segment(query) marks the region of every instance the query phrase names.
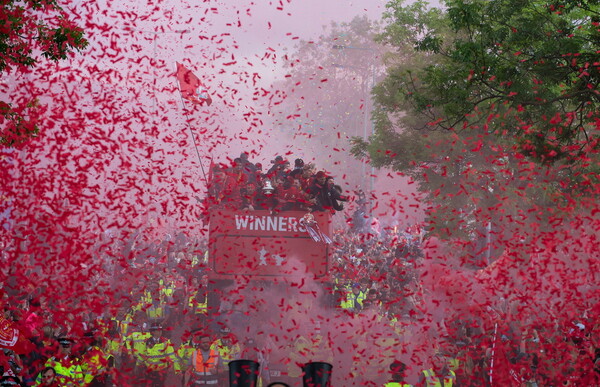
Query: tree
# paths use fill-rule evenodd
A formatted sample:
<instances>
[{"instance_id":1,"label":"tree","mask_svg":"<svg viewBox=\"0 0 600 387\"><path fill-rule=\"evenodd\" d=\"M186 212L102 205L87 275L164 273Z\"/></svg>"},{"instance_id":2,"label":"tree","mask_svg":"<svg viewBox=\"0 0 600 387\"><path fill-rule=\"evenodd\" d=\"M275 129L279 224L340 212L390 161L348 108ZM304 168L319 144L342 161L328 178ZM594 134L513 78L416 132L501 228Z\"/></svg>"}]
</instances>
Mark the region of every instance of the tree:
<instances>
[{"instance_id":1,"label":"tree","mask_svg":"<svg viewBox=\"0 0 600 387\"><path fill-rule=\"evenodd\" d=\"M431 10L425 12L423 1L405 9L399 1L390 3L388 17L392 22L380 37L383 42L404 46L404 42L394 43L408 37L416 51L429 59L423 66L410 71L400 68L391 74L380 96L383 106L391 99L401 100L410 105L412 111L427 118L427 122L446 129L456 129L480 122L491 114L503 115L503 124L488 129L517 136L521 152L543 163L552 163L556 161L578 162L584 154L598 150L597 119L600 96L597 86L600 80L600 53L596 50L600 43L600 6L594 1L559 1L551 2L536 0L523 1L495 0L449 0L447 11ZM418 11L412 19L407 21L407 13Z\"/></svg>"},{"instance_id":2,"label":"tree","mask_svg":"<svg viewBox=\"0 0 600 387\"><path fill-rule=\"evenodd\" d=\"M371 132L371 126L368 115L373 73L381 68L381 47L375 44L373 40L375 34L381 31L380 26L365 16L355 18L348 23L330 25L324 34L314 41L302 41L295 48L295 52L289 56L286 66L288 74L284 80L277 83L275 87L286 92L286 97L282 103L272 109L275 128L281 128L283 136L292 135L291 142L296 145L305 142L312 148L325 149L324 153L317 156L317 165L343 180L351 186L357 185L362 177L355 172L361 169L361 164L351 158L348 153L352 136L362 136L365 131Z\"/></svg>"},{"instance_id":3,"label":"tree","mask_svg":"<svg viewBox=\"0 0 600 387\"><path fill-rule=\"evenodd\" d=\"M52 61L66 60L70 52L83 50L88 44L82 29L75 24L58 4L56 0L39 1L35 0L18 1L10 0L4 1L0 13L0 72L23 72L38 65L40 56ZM2 128L0 134L0 144L7 146L14 146L25 141L31 136L35 135L39 129L36 123L36 116L41 112L42 108L35 99L27 101L0 101L0 124Z\"/></svg>"},{"instance_id":4,"label":"tree","mask_svg":"<svg viewBox=\"0 0 600 387\"><path fill-rule=\"evenodd\" d=\"M432 205L429 215L434 233L446 237L489 237L490 226L495 237L511 239L516 231L506 226L515 220L531 221L536 208L560 208L574 196L591 196L595 191L594 184L598 146L598 66L600 62L598 24L598 5L591 1L572 2L518 1L450 0L445 10L429 8L423 0L407 6L401 0L389 2L385 18L390 22L377 40L396 48L394 55L388 58L388 77L375 87L376 108L373 115L377 131L368 142L358 140L352 152L361 158L367 153L375 166L390 166L414 177Z\"/></svg>"}]
</instances>

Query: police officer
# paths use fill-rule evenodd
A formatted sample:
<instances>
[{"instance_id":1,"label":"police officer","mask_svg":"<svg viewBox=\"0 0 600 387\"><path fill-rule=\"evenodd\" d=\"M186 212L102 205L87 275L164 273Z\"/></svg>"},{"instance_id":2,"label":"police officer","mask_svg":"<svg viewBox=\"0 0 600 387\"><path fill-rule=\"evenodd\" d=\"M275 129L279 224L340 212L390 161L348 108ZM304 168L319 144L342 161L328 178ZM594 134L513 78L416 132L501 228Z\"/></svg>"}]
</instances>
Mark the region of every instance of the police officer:
<instances>
[{"instance_id":1,"label":"police officer","mask_svg":"<svg viewBox=\"0 0 600 387\"><path fill-rule=\"evenodd\" d=\"M110 371L109 362L111 358L101 347L101 342L99 338L95 337L94 332L87 332L84 336L84 341L85 347L81 357L81 366L84 376L84 385L96 387L107 386L110 380ZM110 362L114 365L114 360Z\"/></svg>"},{"instance_id":2,"label":"police officer","mask_svg":"<svg viewBox=\"0 0 600 387\"><path fill-rule=\"evenodd\" d=\"M45 367L52 367L56 373L55 381L56 380L60 386L80 386L83 382L83 372L78 359L72 355L72 349L74 342L71 338L62 337L58 339L59 345L59 350L57 354L49 359L45 364ZM41 376L40 374L39 379L38 383L41 382Z\"/></svg>"},{"instance_id":3,"label":"police officer","mask_svg":"<svg viewBox=\"0 0 600 387\"><path fill-rule=\"evenodd\" d=\"M410 384L404 382L405 373L406 369L406 364L400 361L394 361L390 366L391 376L392 374L391 381L385 384L384 387L411 387Z\"/></svg>"},{"instance_id":4,"label":"police officer","mask_svg":"<svg viewBox=\"0 0 600 387\"><path fill-rule=\"evenodd\" d=\"M155 387L164 387L168 372L170 368L178 369L179 366L176 360L174 348L169 339L163 336L163 327L158 324L153 324L150 329L151 337L146 340L144 349L142 355L146 369L146 374L150 382L150 386Z\"/></svg>"},{"instance_id":5,"label":"police officer","mask_svg":"<svg viewBox=\"0 0 600 387\"><path fill-rule=\"evenodd\" d=\"M454 371L450 370L448 362L446 358L443 354L437 353L432 357L432 368L425 370L423 370L420 376L419 384L428 387L457 387L458 385Z\"/></svg>"}]
</instances>

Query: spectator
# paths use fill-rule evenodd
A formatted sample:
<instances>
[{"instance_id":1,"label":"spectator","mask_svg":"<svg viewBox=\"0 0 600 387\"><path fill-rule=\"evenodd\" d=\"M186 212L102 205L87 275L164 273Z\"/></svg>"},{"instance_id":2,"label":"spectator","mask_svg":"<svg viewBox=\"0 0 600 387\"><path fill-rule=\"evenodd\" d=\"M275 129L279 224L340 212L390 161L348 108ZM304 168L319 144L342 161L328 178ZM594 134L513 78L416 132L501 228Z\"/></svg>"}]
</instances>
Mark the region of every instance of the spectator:
<instances>
[{"instance_id":1,"label":"spectator","mask_svg":"<svg viewBox=\"0 0 600 387\"><path fill-rule=\"evenodd\" d=\"M13 376L5 376L0 379L0 387L20 386L25 386L17 377Z\"/></svg>"},{"instance_id":2,"label":"spectator","mask_svg":"<svg viewBox=\"0 0 600 387\"><path fill-rule=\"evenodd\" d=\"M23 365L20 357L14 353L15 352L9 349L3 348L0 352L0 364L4 370L4 376L19 377L21 374L23 369Z\"/></svg>"},{"instance_id":3,"label":"spectator","mask_svg":"<svg viewBox=\"0 0 600 387\"><path fill-rule=\"evenodd\" d=\"M43 322L43 318L40 314L42 310L40 301L34 298L27 301L28 309L23 318L24 322L24 326L27 331L28 337L34 337L40 335Z\"/></svg>"},{"instance_id":4,"label":"spectator","mask_svg":"<svg viewBox=\"0 0 600 387\"><path fill-rule=\"evenodd\" d=\"M380 299L379 300L379 295L376 289L371 288L367 291L366 300L369 300L372 304L375 307L379 309L381 307L382 303Z\"/></svg>"},{"instance_id":5,"label":"spectator","mask_svg":"<svg viewBox=\"0 0 600 387\"><path fill-rule=\"evenodd\" d=\"M51 367L47 367L40 371L40 378L39 376L40 384L38 385L45 387L58 387L60 386L57 380L56 379L56 371Z\"/></svg>"},{"instance_id":6,"label":"spectator","mask_svg":"<svg viewBox=\"0 0 600 387\"><path fill-rule=\"evenodd\" d=\"M390 366L391 378L390 382L386 383L384 387L410 387L410 385L404 381L407 365L400 361L394 361Z\"/></svg>"}]
</instances>

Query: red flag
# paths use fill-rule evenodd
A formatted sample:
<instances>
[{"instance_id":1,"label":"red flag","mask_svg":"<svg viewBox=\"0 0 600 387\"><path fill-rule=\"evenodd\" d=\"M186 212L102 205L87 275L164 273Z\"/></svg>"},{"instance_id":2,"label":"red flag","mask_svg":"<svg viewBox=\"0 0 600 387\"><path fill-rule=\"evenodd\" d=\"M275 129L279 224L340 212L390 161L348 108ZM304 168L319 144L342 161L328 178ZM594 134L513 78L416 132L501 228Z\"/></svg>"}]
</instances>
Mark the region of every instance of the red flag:
<instances>
[{"instance_id":1,"label":"red flag","mask_svg":"<svg viewBox=\"0 0 600 387\"><path fill-rule=\"evenodd\" d=\"M0 348L5 348L13 350L16 354L25 354L32 350L32 345L30 341L26 339L17 327L13 323L2 316L0 316Z\"/></svg>"},{"instance_id":2,"label":"red flag","mask_svg":"<svg viewBox=\"0 0 600 387\"><path fill-rule=\"evenodd\" d=\"M179 82L182 95L182 97L196 104L202 105L205 103L210 107L212 100L207 90L201 82L199 78L183 65L177 62L177 78Z\"/></svg>"}]
</instances>

